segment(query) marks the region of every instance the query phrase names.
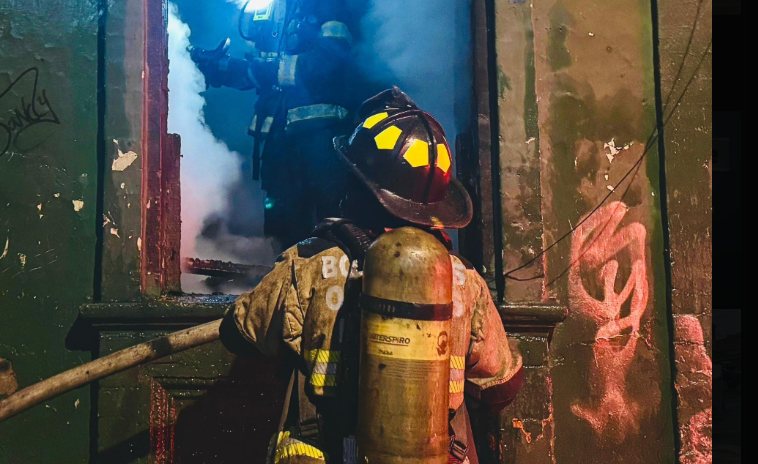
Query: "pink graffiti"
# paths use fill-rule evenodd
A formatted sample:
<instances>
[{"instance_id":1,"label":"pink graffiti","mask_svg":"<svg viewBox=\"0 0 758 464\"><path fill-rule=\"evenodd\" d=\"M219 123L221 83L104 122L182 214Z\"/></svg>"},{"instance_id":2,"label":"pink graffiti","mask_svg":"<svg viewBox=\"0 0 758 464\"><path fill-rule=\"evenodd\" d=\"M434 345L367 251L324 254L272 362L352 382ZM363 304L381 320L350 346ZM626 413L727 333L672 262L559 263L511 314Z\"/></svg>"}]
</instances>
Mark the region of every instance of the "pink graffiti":
<instances>
[{"instance_id":1,"label":"pink graffiti","mask_svg":"<svg viewBox=\"0 0 758 464\"><path fill-rule=\"evenodd\" d=\"M601 208L573 232L571 251L572 266L569 272L569 287L572 310L595 323L597 327L593 349L594 358L590 370L590 399L586 402L574 402L571 407L573 413L588 422L595 432L619 443L630 433L639 431L639 421L642 411L640 404L629 396L626 379L635 354L639 336L640 321L647 307L649 289L646 264L646 229L641 223L635 222L620 228L620 224L629 209L623 202L615 202ZM583 281L583 276L592 276L599 267L598 278L602 294L599 300L590 294ZM623 258L623 263L630 263L630 273L620 292L616 292L616 281L619 274L619 261ZM622 307L630 299L629 313L622 317Z\"/></svg>"},{"instance_id":2,"label":"pink graffiti","mask_svg":"<svg viewBox=\"0 0 758 464\"><path fill-rule=\"evenodd\" d=\"M683 423L680 427L681 445L680 460L681 464L708 464L712 462L712 362L705 348L703 330L699 320L693 315L675 316L674 334L677 371L676 382L680 407L680 419Z\"/></svg>"}]
</instances>

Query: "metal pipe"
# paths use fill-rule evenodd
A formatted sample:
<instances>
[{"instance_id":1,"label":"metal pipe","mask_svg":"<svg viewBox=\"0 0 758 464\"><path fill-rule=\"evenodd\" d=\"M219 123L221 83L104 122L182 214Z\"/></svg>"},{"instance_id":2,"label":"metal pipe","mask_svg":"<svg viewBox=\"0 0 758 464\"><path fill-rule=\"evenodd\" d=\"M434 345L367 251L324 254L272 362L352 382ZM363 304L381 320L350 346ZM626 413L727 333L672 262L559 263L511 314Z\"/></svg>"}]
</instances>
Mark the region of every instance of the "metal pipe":
<instances>
[{"instance_id":1,"label":"metal pipe","mask_svg":"<svg viewBox=\"0 0 758 464\"><path fill-rule=\"evenodd\" d=\"M18 391L0 402L0 422L16 415L40 403L102 378L157 359L217 340L219 336L220 319L180 331L119 351L69 370Z\"/></svg>"}]
</instances>

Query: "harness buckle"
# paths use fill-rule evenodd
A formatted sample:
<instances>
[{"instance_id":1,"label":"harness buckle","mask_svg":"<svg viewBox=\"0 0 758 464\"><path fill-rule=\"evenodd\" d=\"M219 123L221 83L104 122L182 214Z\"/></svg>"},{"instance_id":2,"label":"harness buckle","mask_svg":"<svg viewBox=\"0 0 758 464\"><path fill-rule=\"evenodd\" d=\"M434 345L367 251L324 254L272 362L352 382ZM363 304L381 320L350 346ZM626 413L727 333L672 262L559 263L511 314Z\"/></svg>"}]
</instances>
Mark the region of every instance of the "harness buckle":
<instances>
[{"instance_id":1,"label":"harness buckle","mask_svg":"<svg viewBox=\"0 0 758 464\"><path fill-rule=\"evenodd\" d=\"M466 461L467 453L467 447L461 442L455 439L455 435L451 435L449 449L449 453L458 460L462 462Z\"/></svg>"},{"instance_id":2,"label":"harness buckle","mask_svg":"<svg viewBox=\"0 0 758 464\"><path fill-rule=\"evenodd\" d=\"M300 440L315 446L320 446L322 423L320 413L315 416L298 422L298 435Z\"/></svg>"}]
</instances>

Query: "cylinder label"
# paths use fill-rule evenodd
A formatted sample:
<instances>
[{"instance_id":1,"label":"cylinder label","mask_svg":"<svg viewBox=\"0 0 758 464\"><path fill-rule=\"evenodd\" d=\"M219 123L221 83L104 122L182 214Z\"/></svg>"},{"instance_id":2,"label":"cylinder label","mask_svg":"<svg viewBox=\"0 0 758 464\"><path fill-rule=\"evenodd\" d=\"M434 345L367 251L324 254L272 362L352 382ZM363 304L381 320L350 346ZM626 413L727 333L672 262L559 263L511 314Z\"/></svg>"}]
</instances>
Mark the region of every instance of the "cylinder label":
<instances>
[{"instance_id":1,"label":"cylinder label","mask_svg":"<svg viewBox=\"0 0 758 464\"><path fill-rule=\"evenodd\" d=\"M440 361L449 359L450 355L449 335L451 321L429 321L398 318L390 318L363 311L362 316L362 338L366 346L367 354L407 360L419 360Z\"/></svg>"}]
</instances>

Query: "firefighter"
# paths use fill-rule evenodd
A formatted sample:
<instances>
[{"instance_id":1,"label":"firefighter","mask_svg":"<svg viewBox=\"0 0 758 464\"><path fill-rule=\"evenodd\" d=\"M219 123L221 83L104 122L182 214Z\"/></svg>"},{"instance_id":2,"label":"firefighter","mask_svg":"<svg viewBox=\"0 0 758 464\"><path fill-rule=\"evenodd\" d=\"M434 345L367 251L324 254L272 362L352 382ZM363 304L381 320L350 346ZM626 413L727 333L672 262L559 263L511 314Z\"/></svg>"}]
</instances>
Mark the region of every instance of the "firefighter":
<instances>
[{"instance_id":1,"label":"firefighter","mask_svg":"<svg viewBox=\"0 0 758 464\"><path fill-rule=\"evenodd\" d=\"M227 52L231 40L227 38L215 49L190 48L191 56L211 87L228 87L244 90L256 90L259 96L248 132L255 138L253 152L253 180L262 179L262 188L266 193L264 204L264 235L279 239L284 249L304 238L322 218L339 215L339 202L344 194L346 168L333 155L332 138L349 131L348 110L356 105L352 96L356 86L352 79L350 59L352 38L345 16L350 15L340 0L274 0L266 6L252 12L245 6L240 14L239 30L242 37L255 47L242 58L231 57Z\"/></svg>"},{"instance_id":2,"label":"firefighter","mask_svg":"<svg viewBox=\"0 0 758 464\"><path fill-rule=\"evenodd\" d=\"M478 462L463 394L480 408L496 413L513 400L523 381L522 359L516 346L509 343L486 282L466 260L452 251L451 243L443 228L463 228L472 219L472 202L462 185L451 177L451 153L442 128L432 116L420 110L400 89L392 88L366 101L357 112L358 126L350 137L335 138L336 154L349 168L347 194L342 203L343 219L327 219L315 229L312 237L283 252L273 269L252 292L241 295L227 313L221 326L221 340L231 352L243 353L252 347L267 355L292 355L294 369L278 434L272 439L268 463L367 462L368 453L373 453L370 462ZM439 457L439 436L429 437L431 403L444 398L444 454ZM417 328L431 338L424 343L433 350L421 354L410 337ZM401 315L399 333L367 329L367 325L389 323ZM392 423L367 423L387 419L382 410L392 411ZM396 371L392 381L378 377L382 371ZM417 455L408 455L411 444L420 442ZM434 370L442 359L446 365L443 376ZM408 354L398 361L389 358L405 349Z\"/></svg>"}]
</instances>

